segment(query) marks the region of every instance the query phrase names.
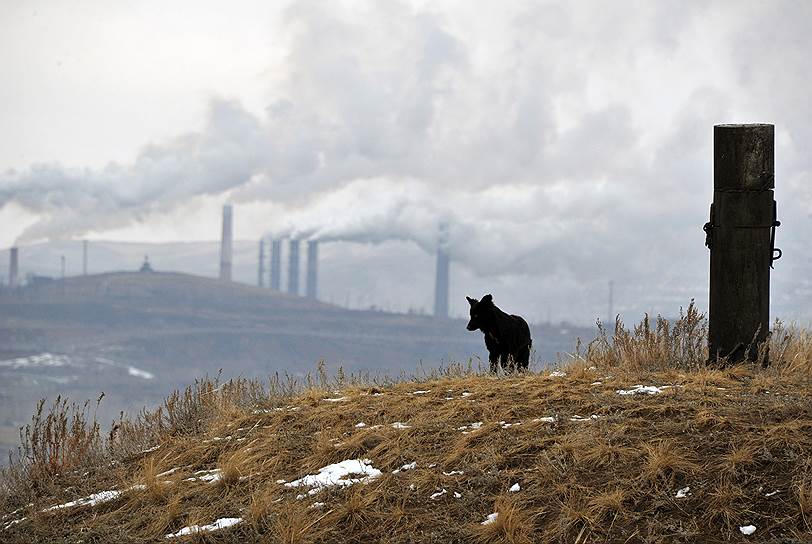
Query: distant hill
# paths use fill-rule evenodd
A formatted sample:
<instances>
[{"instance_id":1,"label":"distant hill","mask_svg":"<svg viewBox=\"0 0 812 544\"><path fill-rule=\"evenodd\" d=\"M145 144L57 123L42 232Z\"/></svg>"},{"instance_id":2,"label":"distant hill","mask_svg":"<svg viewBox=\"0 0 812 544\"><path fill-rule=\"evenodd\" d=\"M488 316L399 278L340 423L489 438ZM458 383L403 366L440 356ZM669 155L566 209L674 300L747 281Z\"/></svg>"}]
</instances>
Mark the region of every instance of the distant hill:
<instances>
[{"instance_id":1,"label":"distant hill","mask_svg":"<svg viewBox=\"0 0 812 544\"><path fill-rule=\"evenodd\" d=\"M121 410L133 411L159 402L171 389L179 388L198 377L223 372L224 376L264 377L278 371L302 376L324 360L329 371L366 372L396 374L413 371L422 362L432 368L449 361L487 360L481 334L466 332L464 320L440 320L427 316L351 310L266 289L178 273L123 272L70 277L65 280L45 281L14 291L0 292L0 447L16 444L16 428L27 420L37 399L62 394L74 399L96 398L103 391L107 396L101 418L111 419ZM533 327L537 360L554 361L557 353L573 349L576 335L591 336L591 329Z\"/></svg>"}]
</instances>

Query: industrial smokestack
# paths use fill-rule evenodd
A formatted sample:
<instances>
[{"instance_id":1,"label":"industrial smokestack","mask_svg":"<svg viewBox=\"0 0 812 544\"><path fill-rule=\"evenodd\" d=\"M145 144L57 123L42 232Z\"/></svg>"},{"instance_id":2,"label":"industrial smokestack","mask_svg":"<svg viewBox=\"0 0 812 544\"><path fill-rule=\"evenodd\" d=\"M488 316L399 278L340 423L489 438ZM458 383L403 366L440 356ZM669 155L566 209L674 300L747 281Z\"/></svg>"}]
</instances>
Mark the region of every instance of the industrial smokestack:
<instances>
[{"instance_id":1,"label":"industrial smokestack","mask_svg":"<svg viewBox=\"0 0 812 544\"><path fill-rule=\"evenodd\" d=\"M259 242L258 270L258 287L264 287L264 274L265 276L264 267L265 262L264 249L264 239L260 239Z\"/></svg>"},{"instance_id":2,"label":"industrial smokestack","mask_svg":"<svg viewBox=\"0 0 812 544\"><path fill-rule=\"evenodd\" d=\"M281 251L282 249L281 240L272 240L271 247L271 255L270 284L271 289L277 291L281 291Z\"/></svg>"},{"instance_id":3,"label":"industrial smokestack","mask_svg":"<svg viewBox=\"0 0 812 544\"><path fill-rule=\"evenodd\" d=\"M13 246L10 250L9 273L9 277L8 284L10 288L15 288L18 284L18 248Z\"/></svg>"},{"instance_id":4,"label":"industrial smokestack","mask_svg":"<svg viewBox=\"0 0 812 544\"><path fill-rule=\"evenodd\" d=\"M298 295L299 291L299 255L300 241L297 239L291 239L289 245L289 262L288 285L288 293Z\"/></svg>"},{"instance_id":5,"label":"industrial smokestack","mask_svg":"<svg viewBox=\"0 0 812 544\"><path fill-rule=\"evenodd\" d=\"M83 240L83 276L86 276L88 271L88 240Z\"/></svg>"},{"instance_id":6,"label":"industrial smokestack","mask_svg":"<svg viewBox=\"0 0 812 544\"><path fill-rule=\"evenodd\" d=\"M232 281L232 243L233 239L232 218L232 207L229 203L223 206L222 225L221 251L220 260L220 272L219 279L225 281Z\"/></svg>"},{"instance_id":7,"label":"industrial smokestack","mask_svg":"<svg viewBox=\"0 0 812 544\"><path fill-rule=\"evenodd\" d=\"M307 266L306 297L310 299L317 299L317 277L318 245L318 241L312 240L308 241L307 254Z\"/></svg>"},{"instance_id":8,"label":"industrial smokestack","mask_svg":"<svg viewBox=\"0 0 812 544\"><path fill-rule=\"evenodd\" d=\"M435 292L434 311L434 316L440 318L448 318L449 287L449 273L450 259L448 249L448 228L447 224L441 224L440 229L437 252Z\"/></svg>"}]
</instances>

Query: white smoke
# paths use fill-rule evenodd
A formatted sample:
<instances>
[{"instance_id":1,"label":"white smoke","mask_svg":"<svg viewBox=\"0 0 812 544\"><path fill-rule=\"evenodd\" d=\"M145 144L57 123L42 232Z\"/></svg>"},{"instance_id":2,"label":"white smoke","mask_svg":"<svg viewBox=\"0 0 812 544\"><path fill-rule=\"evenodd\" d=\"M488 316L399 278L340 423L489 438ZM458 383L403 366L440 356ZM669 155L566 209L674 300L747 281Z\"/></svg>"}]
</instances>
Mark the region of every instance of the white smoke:
<instances>
[{"instance_id":1,"label":"white smoke","mask_svg":"<svg viewBox=\"0 0 812 544\"><path fill-rule=\"evenodd\" d=\"M480 274L570 275L578 279L645 276L667 285L679 276L704 281L695 264L706 262L701 230L710 196L713 123L755 120L777 123L779 162L786 156L788 189L800 198L788 200L787 213L808 212L810 159L804 151L810 135L805 64L812 48L803 23L808 6L789 3L780 7L755 4L745 13L734 6L673 3L581 3L480 5L470 10L443 4L423 9L396 2L371 2L352 5L306 1L295 2L274 34L289 50L283 82L272 89L265 115L255 116L233 101L213 100L204 130L145 148L133 163L96 170L71 170L55 165L40 165L0 175L0 208L10 202L38 214L38 221L23 232L20 241L74 237L130 225L151 214L168 213L198 196L218 195L240 204L271 202L274 211L263 226L268 235L375 243L406 239L433 253L440 223L448 223L452 257ZM741 36L758 35L750 29L767 15L776 21L767 54Z\"/></svg>"}]
</instances>

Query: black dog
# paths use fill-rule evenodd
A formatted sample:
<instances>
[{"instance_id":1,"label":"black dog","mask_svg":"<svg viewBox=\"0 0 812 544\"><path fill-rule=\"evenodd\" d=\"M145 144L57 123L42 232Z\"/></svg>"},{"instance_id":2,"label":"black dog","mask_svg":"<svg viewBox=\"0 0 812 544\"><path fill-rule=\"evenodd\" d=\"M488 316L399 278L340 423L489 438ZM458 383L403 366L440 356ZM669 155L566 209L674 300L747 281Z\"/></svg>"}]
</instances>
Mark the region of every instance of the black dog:
<instances>
[{"instance_id":1,"label":"black dog","mask_svg":"<svg viewBox=\"0 0 812 544\"><path fill-rule=\"evenodd\" d=\"M515 315L508 315L493 304L492 295L486 294L481 301L466 297L470 305L470 320L467 326L468 331L480 330L484 333L486 347L489 351L490 371L495 373L500 363L504 371L527 370L529 363L529 357L532 341L528 324L522 317Z\"/></svg>"}]
</instances>

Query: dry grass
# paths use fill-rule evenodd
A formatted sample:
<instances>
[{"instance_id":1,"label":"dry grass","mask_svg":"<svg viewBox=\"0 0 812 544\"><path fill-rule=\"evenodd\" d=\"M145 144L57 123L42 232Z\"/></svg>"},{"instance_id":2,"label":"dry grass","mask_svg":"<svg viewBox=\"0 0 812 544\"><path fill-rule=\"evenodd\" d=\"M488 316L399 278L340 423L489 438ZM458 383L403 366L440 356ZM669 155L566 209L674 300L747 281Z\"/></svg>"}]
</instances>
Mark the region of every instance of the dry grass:
<instances>
[{"instance_id":1,"label":"dry grass","mask_svg":"<svg viewBox=\"0 0 812 544\"><path fill-rule=\"evenodd\" d=\"M382 380L340 375L330 380L323 369L302 381L276 376L268 382L203 380L132 420L122 418L107 440L100 439L90 411L60 403L50 424L42 412L33 420L23 452L0 481L0 539L4 542L156 542L188 525L207 525L220 518L239 517L245 521L230 528L185 538L200 542L630 542L799 542L812 540L812 396L810 388L812 341L805 331L775 327L769 369L754 365L709 370L702 365L702 320L691 307L679 323L643 324L628 332L616 323L615 339L603 335L564 367L567 375L532 374L492 377L468 365L425 372L417 380ZM345 459L369 459L382 476L363 483L325 489L313 494L283 484ZM124 494L102 504L43 511L47 507L112 488ZM655 394L619 395L617 391L639 385L670 386ZM738 528L751 523L758 528L754 537L743 537ZM498 514L493 524L481 524L493 512ZM393 472L415 461L415 468ZM201 479L218 471L216 481ZM691 488L680 498L677 490Z\"/></svg>"}]
</instances>

